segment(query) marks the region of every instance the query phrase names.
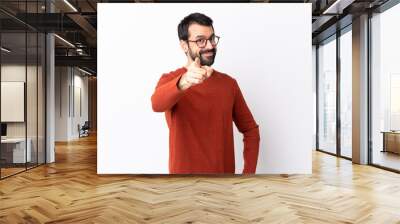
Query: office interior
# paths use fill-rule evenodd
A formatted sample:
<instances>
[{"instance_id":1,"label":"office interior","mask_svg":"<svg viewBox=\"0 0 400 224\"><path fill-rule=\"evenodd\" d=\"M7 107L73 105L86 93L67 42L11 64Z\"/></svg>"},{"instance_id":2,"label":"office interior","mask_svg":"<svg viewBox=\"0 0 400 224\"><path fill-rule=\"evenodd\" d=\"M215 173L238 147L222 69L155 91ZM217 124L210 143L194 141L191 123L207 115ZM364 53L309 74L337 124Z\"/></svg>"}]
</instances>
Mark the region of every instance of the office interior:
<instances>
[{"instance_id":1,"label":"office interior","mask_svg":"<svg viewBox=\"0 0 400 224\"><path fill-rule=\"evenodd\" d=\"M75 166L74 158L92 161L95 166L96 155L97 111L97 82L96 53L97 4L113 2L148 3L163 1L112 1L90 0L1 0L0 5L0 61L1 101L0 190L19 177L29 181L30 175L42 175L42 179L51 178L47 172L57 170L58 161L62 162L64 170ZM328 158L329 162L320 167L317 173L327 170L337 170L341 163L349 164L344 172L347 176L355 172L368 172L368 176L375 174L392 176L400 174L400 62L400 41L400 5L398 0L304 0L282 1L276 0L258 1L237 1L257 4L308 3L312 5L312 39L314 110L314 164L322 158ZM385 214L389 223L399 217L392 213ZM397 195L400 185L395 185L387 191ZM329 175L342 176L340 170ZM87 168L95 175L95 167ZM85 144L90 144L90 150L84 149ZM379 182L390 184L384 178ZM329 188L329 184L321 187ZM335 221L344 221L339 218Z\"/></svg>"},{"instance_id":2,"label":"office interior","mask_svg":"<svg viewBox=\"0 0 400 224\"><path fill-rule=\"evenodd\" d=\"M44 164L55 162L54 147L55 142L64 142L79 139L89 132L89 126L92 133L96 133L96 66L95 15L83 16L72 12L78 12L69 5L62 1L6 1L0 3L0 10L1 68L1 150L0 177L2 179ZM93 14L93 4L86 4L79 9ZM69 15L62 15L63 11L74 13ZM88 31L83 30L82 23L87 26ZM94 21L94 26L90 24L89 20Z\"/></svg>"}]
</instances>

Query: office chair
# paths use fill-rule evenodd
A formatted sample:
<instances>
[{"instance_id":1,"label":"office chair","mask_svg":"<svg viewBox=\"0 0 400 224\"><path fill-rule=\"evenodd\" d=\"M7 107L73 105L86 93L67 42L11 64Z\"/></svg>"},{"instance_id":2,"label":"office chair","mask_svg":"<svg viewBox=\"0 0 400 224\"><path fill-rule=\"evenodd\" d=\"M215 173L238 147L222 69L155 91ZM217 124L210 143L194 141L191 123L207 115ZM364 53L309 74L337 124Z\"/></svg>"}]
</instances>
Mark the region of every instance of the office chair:
<instances>
[{"instance_id":1,"label":"office chair","mask_svg":"<svg viewBox=\"0 0 400 224\"><path fill-rule=\"evenodd\" d=\"M90 134L88 133L90 128L89 121L85 121L85 122L82 127L79 127L81 125L78 125L79 132L79 138L82 137L86 137Z\"/></svg>"}]
</instances>

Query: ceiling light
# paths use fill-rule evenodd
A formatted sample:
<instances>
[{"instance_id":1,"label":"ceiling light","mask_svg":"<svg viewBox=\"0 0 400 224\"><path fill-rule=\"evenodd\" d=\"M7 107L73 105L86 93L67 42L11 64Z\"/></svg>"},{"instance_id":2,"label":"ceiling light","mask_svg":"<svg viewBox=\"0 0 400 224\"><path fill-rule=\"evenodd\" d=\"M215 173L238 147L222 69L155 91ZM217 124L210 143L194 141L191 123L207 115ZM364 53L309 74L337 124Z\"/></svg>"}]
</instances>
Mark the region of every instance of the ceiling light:
<instances>
[{"instance_id":1,"label":"ceiling light","mask_svg":"<svg viewBox=\"0 0 400 224\"><path fill-rule=\"evenodd\" d=\"M344 9L354 2L356 0L337 0L325 10L324 11L322 14L342 14Z\"/></svg>"},{"instance_id":2,"label":"ceiling light","mask_svg":"<svg viewBox=\"0 0 400 224\"><path fill-rule=\"evenodd\" d=\"M78 12L78 10L69 2L67 1L69 0L64 0L64 1L73 11Z\"/></svg>"},{"instance_id":3,"label":"ceiling light","mask_svg":"<svg viewBox=\"0 0 400 224\"><path fill-rule=\"evenodd\" d=\"M10 53L12 51L4 47L1 47L1 49L0 47L1 51L3 51L7 53Z\"/></svg>"},{"instance_id":4,"label":"ceiling light","mask_svg":"<svg viewBox=\"0 0 400 224\"><path fill-rule=\"evenodd\" d=\"M74 45L65 39L60 36L56 34L54 34L56 37L68 45L74 48L75 48L75 45Z\"/></svg>"},{"instance_id":5,"label":"ceiling light","mask_svg":"<svg viewBox=\"0 0 400 224\"><path fill-rule=\"evenodd\" d=\"M78 71L79 70L84 73L89 75L92 76L92 74L87 71L82 69L78 67Z\"/></svg>"}]
</instances>

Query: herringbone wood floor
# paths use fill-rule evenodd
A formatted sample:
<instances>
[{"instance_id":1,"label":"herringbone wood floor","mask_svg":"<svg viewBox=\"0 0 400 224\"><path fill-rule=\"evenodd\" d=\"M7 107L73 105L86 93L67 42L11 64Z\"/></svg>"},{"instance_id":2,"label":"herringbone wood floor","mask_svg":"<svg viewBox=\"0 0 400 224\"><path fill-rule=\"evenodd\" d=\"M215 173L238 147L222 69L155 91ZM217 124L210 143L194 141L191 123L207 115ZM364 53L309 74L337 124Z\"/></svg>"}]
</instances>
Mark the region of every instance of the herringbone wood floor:
<instances>
[{"instance_id":1,"label":"herringbone wood floor","mask_svg":"<svg viewBox=\"0 0 400 224\"><path fill-rule=\"evenodd\" d=\"M224 176L97 176L96 171L96 138L92 136L75 142L56 144L56 163L40 167L4 180L0 181L0 223L370 223L375 224L400 223L400 175L368 166L353 165L351 162L318 152L313 153L313 175L296 175Z\"/></svg>"}]
</instances>

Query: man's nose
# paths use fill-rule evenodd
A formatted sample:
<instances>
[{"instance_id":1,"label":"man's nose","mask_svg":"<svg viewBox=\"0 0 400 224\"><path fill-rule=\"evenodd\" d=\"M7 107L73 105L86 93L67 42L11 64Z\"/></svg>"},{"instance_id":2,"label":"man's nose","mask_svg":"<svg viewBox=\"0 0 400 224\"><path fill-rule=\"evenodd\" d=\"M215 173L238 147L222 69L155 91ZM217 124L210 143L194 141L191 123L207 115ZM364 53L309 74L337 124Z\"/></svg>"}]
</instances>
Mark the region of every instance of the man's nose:
<instances>
[{"instance_id":1,"label":"man's nose","mask_svg":"<svg viewBox=\"0 0 400 224\"><path fill-rule=\"evenodd\" d=\"M207 40L206 44L205 49L210 50L208 49L212 49L215 47L212 45L210 40Z\"/></svg>"}]
</instances>

